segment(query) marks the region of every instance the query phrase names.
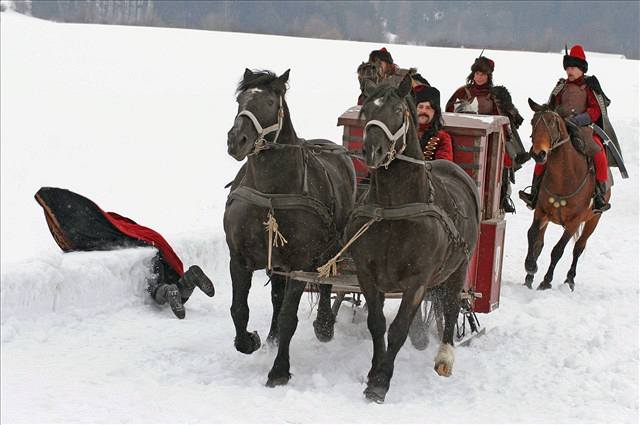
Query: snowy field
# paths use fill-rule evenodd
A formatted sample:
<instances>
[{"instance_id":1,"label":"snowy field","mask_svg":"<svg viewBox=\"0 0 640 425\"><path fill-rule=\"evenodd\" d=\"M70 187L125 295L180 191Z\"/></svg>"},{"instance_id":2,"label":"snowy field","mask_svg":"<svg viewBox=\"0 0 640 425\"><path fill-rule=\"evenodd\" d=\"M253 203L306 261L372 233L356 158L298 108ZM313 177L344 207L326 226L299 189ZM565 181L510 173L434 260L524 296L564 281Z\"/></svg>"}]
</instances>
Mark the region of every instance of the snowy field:
<instances>
[{"instance_id":1,"label":"snowy field","mask_svg":"<svg viewBox=\"0 0 640 425\"><path fill-rule=\"evenodd\" d=\"M291 67L289 104L294 125L300 137L342 140L336 118L358 98L355 68L377 44L188 30L51 23L7 12L1 14L1 250L2 353L1 422L356 422L360 423L541 422L597 423L638 422L638 222L639 62L610 55L587 55L590 73L597 75L612 103L609 112L621 142L631 178L622 182L616 170L611 211L605 214L579 263L574 294L562 283L570 264L570 245L556 270L554 289L543 293L523 288L526 235L533 214L517 199L518 214L508 217L500 309L479 319L490 331L467 347L458 347L452 378L439 378L432 370L436 344L421 353L407 343L400 352L385 405L367 404L362 394L373 348L363 315L345 304L340 312L333 342L318 343L310 326L315 316L307 296L301 302L299 326L291 347L293 377L288 386L272 389L263 386L276 353L266 347L247 357L233 349L234 330L230 316L231 286L222 223L226 184L241 166L226 154L226 135L236 113L234 89L245 68L270 69L280 73ZM105 209L121 213L162 233L187 265L200 264L214 281L217 292L212 300L198 292L188 301L186 320L178 321L168 308L157 308L145 295L143 282L154 250L147 248L114 252L61 254L32 195L42 186L64 187L87 196ZM526 141L530 135L528 97L542 103L562 74L562 55L525 52L487 51L496 62L495 83L507 85L525 120L520 133ZM389 45L395 61L403 67L416 66L442 93L442 102L463 83L477 50ZM255 274L249 328L266 337L272 310L263 272ZM541 280L560 229L550 227L535 283ZM518 173L514 193L530 183L532 162ZM398 302L388 302L386 313L392 319Z\"/></svg>"}]
</instances>

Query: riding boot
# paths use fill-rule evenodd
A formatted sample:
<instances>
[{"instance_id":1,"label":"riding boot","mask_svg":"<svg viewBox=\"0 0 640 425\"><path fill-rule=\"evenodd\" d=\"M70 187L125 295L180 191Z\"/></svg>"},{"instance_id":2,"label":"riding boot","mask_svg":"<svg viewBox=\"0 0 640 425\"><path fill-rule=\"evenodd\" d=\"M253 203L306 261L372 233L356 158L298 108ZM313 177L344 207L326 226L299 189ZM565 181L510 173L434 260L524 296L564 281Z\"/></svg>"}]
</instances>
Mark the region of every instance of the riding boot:
<instances>
[{"instance_id":1,"label":"riding boot","mask_svg":"<svg viewBox=\"0 0 640 425\"><path fill-rule=\"evenodd\" d=\"M175 316L183 320L185 316L185 311L180 292L176 284L162 284L156 288L152 295L154 299L158 304L162 305L168 302Z\"/></svg>"},{"instance_id":2,"label":"riding boot","mask_svg":"<svg viewBox=\"0 0 640 425\"><path fill-rule=\"evenodd\" d=\"M529 209L534 210L537 202L540 185L544 174L537 176L534 174L532 181L531 190L531 194L527 193L523 190L519 191L519 197L524 201L526 205Z\"/></svg>"},{"instance_id":3,"label":"riding boot","mask_svg":"<svg viewBox=\"0 0 640 425\"><path fill-rule=\"evenodd\" d=\"M596 213L601 213L609 209L610 209L611 205L605 201L606 187L606 182L596 181L594 197L593 198L593 206L592 210Z\"/></svg>"},{"instance_id":4,"label":"riding boot","mask_svg":"<svg viewBox=\"0 0 640 425\"><path fill-rule=\"evenodd\" d=\"M505 213L515 213L516 211L515 206L510 196L511 194L511 190L510 181L509 177L512 172L510 168L504 167L503 169L501 191L501 199L500 204Z\"/></svg>"},{"instance_id":5,"label":"riding boot","mask_svg":"<svg viewBox=\"0 0 640 425\"><path fill-rule=\"evenodd\" d=\"M215 295L215 289L213 284L200 267L196 265L192 265L184 274L180 279L178 283L182 288L183 298L190 296L196 286L202 290L207 296L212 297Z\"/></svg>"}]
</instances>

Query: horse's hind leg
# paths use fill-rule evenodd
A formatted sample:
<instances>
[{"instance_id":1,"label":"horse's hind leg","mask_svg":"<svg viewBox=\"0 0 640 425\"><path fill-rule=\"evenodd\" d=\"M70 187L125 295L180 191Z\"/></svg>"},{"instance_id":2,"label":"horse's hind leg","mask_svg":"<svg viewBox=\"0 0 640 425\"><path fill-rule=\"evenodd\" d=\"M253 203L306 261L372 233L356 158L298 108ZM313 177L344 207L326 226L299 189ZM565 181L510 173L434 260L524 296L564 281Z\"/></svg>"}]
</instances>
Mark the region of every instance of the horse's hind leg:
<instances>
[{"instance_id":1,"label":"horse's hind leg","mask_svg":"<svg viewBox=\"0 0 640 425\"><path fill-rule=\"evenodd\" d=\"M537 271L537 260L541 252L544 245L544 235L547 227L548 221L541 216L540 217L536 211L532 224L527 233L528 239L528 250L525 262L525 269L527 273L525 280L525 286L531 289L533 281L534 275Z\"/></svg>"},{"instance_id":2,"label":"horse's hind leg","mask_svg":"<svg viewBox=\"0 0 640 425\"><path fill-rule=\"evenodd\" d=\"M597 226L597 225L601 216L599 213L585 223L582 234L576 242L573 251L573 260L565 281L573 292L575 285L574 279L576 275L576 268L578 259L586 246L587 241Z\"/></svg>"},{"instance_id":3,"label":"horse's hind leg","mask_svg":"<svg viewBox=\"0 0 640 425\"><path fill-rule=\"evenodd\" d=\"M313 324L315 334L318 340L322 342L327 342L333 339L335 318L331 308L331 285L319 285L320 300L319 300L317 317Z\"/></svg>"},{"instance_id":4,"label":"horse's hind leg","mask_svg":"<svg viewBox=\"0 0 640 425\"><path fill-rule=\"evenodd\" d=\"M393 375L395 359L399 350L407 339L409 328L417 310L425 295L426 291L426 287L422 285L417 285L404 292L398 312L389 329L388 334L388 341L386 354L382 363L373 374L369 376L368 384L365 393L367 398L379 403L383 402L390 385L390 381Z\"/></svg>"},{"instance_id":5,"label":"horse's hind leg","mask_svg":"<svg viewBox=\"0 0 640 425\"><path fill-rule=\"evenodd\" d=\"M291 340L296 330L298 321L297 314L299 303L306 284L296 280L290 279L286 286L284 299L278 319L279 345L278 352L271 370L268 375L267 386L272 387L279 385L286 385L291 377L290 372L289 349Z\"/></svg>"},{"instance_id":6,"label":"horse's hind leg","mask_svg":"<svg viewBox=\"0 0 640 425\"><path fill-rule=\"evenodd\" d=\"M551 283L553 279L554 270L557 264L564 252L566 245L576 231L578 226L572 223L571 226L566 227L560 239L551 251L551 262L542 282L541 282L537 288L539 290L549 289L552 287Z\"/></svg>"},{"instance_id":7,"label":"horse's hind leg","mask_svg":"<svg viewBox=\"0 0 640 425\"><path fill-rule=\"evenodd\" d=\"M246 331L249 317L249 309L247 301L250 288L253 271L246 267L243 263L241 257L231 254L230 269L232 281L232 304L230 309L236 332L234 343L237 350L245 354L250 354L259 348L261 344L257 332L250 333Z\"/></svg>"},{"instance_id":8,"label":"horse's hind leg","mask_svg":"<svg viewBox=\"0 0 640 425\"><path fill-rule=\"evenodd\" d=\"M278 330L278 318L283 302L285 289L286 277L274 274L271 275L271 299L273 310L271 324L267 339L267 343L277 345L279 337Z\"/></svg>"},{"instance_id":9,"label":"horse's hind leg","mask_svg":"<svg viewBox=\"0 0 640 425\"><path fill-rule=\"evenodd\" d=\"M464 285L468 263L464 262L442 285L441 300L443 308L444 318L444 329L442 342L434 361L434 370L441 376L451 376L454 360L453 337L460 309L459 295Z\"/></svg>"}]
</instances>

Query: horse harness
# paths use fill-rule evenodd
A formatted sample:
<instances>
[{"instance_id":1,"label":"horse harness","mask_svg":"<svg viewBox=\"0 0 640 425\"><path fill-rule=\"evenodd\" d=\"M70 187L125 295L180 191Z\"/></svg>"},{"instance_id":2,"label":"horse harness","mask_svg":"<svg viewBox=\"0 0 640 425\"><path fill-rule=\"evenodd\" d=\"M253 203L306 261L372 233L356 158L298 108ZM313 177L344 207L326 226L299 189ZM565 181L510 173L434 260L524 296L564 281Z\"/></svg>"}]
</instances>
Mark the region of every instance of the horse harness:
<instances>
[{"instance_id":1,"label":"horse harness","mask_svg":"<svg viewBox=\"0 0 640 425\"><path fill-rule=\"evenodd\" d=\"M258 133L258 137L254 143L254 149L248 156L256 155L265 150L274 150L290 148L300 149L304 165L302 189L300 193L265 193L243 185L244 177L239 186L229 194L227 201L229 203L234 200L241 200L250 204L268 209L267 222L263 223L269 233L269 251L268 270L272 270L271 259L272 246L277 247L284 245L287 241L278 230L278 226L275 216L275 210L296 210L309 212L318 215L331 234L329 247L340 239L334 218L335 214L335 188L324 166L321 167L329 184L331 192L331 207L309 195L308 178L308 166L309 158L314 158L321 153L329 153L340 154L346 152L345 148L331 145L326 146L307 142L303 139L301 144L280 144L276 143L282 128L284 113L282 97L281 95L277 123L265 128L261 126L258 120L251 111L243 110L236 116L245 116L250 119ZM273 141L267 141L265 137L274 132L276 133Z\"/></svg>"}]
</instances>

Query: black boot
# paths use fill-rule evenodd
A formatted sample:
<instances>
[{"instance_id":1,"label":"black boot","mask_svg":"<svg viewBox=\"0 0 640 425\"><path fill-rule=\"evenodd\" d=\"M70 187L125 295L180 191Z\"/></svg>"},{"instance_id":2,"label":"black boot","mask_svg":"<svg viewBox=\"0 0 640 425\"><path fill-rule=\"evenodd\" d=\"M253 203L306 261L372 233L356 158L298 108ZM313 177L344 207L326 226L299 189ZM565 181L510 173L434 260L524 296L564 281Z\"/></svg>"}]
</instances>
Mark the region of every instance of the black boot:
<instances>
[{"instance_id":1,"label":"black boot","mask_svg":"<svg viewBox=\"0 0 640 425\"><path fill-rule=\"evenodd\" d=\"M181 284L187 289L193 290L196 286L202 290L207 296L212 297L215 295L215 289L213 284L210 279L206 276L201 268L197 265L193 265L188 269L180 279Z\"/></svg>"},{"instance_id":2,"label":"black boot","mask_svg":"<svg viewBox=\"0 0 640 425\"><path fill-rule=\"evenodd\" d=\"M532 180L531 191L530 195L523 190L519 191L519 195L520 199L524 201L527 207L532 210L536 210L535 209L537 202L540 185L544 174L538 176L534 175Z\"/></svg>"},{"instance_id":3,"label":"black boot","mask_svg":"<svg viewBox=\"0 0 640 425\"><path fill-rule=\"evenodd\" d=\"M152 295L156 302L161 305L168 302L172 310L176 317L180 319L184 319L185 315L185 311L184 306L182 302L182 297L178 289L177 285L173 284L161 284Z\"/></svg>"},{"instance_id":4,"label":"black boot","mask_svg":"<svg viewBox=\"0 0 640 425\"><path fill-rule=\"evenodd\" d=\"M593 198L593 206L592 210L596 213L599 214L609 209L610 209L611 205L605 201L606 187L606 182L602 182L596 181L594 197Z\"/></svg>"},{"instance_id":5,"label":"black boot","mask_svg":"<svg viewBox=\"0 0 640 425\"><path fill-rule=\"evenodd\" d=\"M506 213L515 213L516 211L515 206L513 202L510 197L511 193L511 187L510 183L513 173L512 169L504 167L502 176L501 197L501 206L502 210Z\"/></svg>"}]
</instances>

